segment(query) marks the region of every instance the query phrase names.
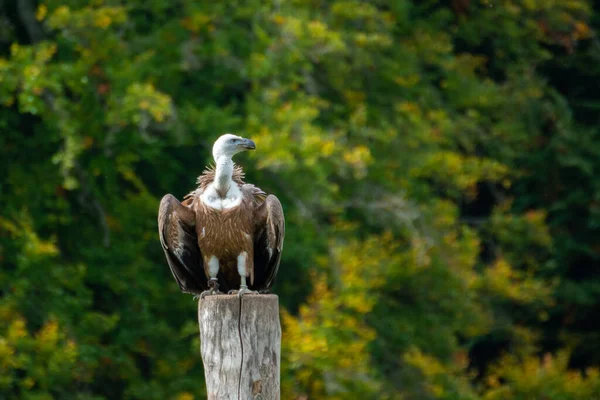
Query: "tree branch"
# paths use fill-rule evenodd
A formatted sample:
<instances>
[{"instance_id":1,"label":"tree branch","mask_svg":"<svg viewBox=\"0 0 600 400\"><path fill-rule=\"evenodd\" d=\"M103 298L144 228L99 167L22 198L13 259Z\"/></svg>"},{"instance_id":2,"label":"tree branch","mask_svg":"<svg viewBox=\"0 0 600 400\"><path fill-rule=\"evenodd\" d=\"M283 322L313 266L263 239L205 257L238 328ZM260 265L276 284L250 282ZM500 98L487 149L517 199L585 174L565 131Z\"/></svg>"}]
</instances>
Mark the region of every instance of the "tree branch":
<instances>
[{"instance_id":1,"label":"tree branch","mask_svg":"<svg viewBox=\"0 0 600 400\"><path fill-rule=\"evenodd\" d=\"M44 39L45 35L42 29L35 16L35 7L34 0L17 0L17 9L19 17L27 32L30 39L31 43L35 43L40 41Z\"/></svg>"}]
</instances>

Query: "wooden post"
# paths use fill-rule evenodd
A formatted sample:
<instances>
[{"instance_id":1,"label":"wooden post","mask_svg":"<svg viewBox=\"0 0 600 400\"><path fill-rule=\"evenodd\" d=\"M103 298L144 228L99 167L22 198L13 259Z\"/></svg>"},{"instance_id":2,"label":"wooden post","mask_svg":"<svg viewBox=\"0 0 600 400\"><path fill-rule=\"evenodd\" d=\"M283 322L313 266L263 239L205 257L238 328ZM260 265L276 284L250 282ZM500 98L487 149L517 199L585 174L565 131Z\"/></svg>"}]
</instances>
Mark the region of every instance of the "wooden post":
<instances>
[{"instance_id":1,"label":"wooden post","mask_svg":"<svg viewBox=\"0 0 600 400\"><path fill-rule=\"evenodd\" d=\"M200 330L201 352L204 366L208 400L280 400L280 360L281 328L279 318L278 295L256 295L250 294L245 296L229 295L208 296L199 301L198 314Z\"/></svg>"}]
</instances>

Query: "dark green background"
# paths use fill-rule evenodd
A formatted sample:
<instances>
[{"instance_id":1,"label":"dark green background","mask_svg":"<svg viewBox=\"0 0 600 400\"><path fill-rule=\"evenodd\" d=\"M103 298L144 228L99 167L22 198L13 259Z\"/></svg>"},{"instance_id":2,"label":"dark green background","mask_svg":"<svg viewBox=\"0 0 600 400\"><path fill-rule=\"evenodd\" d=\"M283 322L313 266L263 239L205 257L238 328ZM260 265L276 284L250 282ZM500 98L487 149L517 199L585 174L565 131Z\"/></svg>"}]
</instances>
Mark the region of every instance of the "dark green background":
<instances>
[{"instance_id":1,"label":"dark green background","mask_svg":"<svg viewBox=\"0 0 600 400\"><path fill-rule=\"evenodd\" d=\"M236 157L251 182L282 199L288 229L276 292L281 297L283 330L282 399L520 399L559 400L600 398L600 151L600 83L599 2L588 0L317 1L66 0L0 0L0 399L200 399L205 397L194 301L179 291L164 260L156 229L158 201L166 192L182 198L210 160L212 141L226 131L254 139L258 151Z\"/></svg>"}]
</instances>

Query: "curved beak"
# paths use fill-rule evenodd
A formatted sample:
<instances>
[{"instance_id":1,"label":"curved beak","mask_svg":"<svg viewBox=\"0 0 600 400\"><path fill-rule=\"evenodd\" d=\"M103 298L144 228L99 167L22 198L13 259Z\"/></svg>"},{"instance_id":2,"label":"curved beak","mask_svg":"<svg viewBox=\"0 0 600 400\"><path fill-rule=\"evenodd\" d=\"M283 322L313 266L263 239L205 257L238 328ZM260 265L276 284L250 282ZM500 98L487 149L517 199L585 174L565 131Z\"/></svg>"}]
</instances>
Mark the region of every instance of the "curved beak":
<instances>
[{"instance_id":1,"label":"curved beak","mask_svg":"<svg viewBox=\"0 0 600 400\"><path fill-rule=\"evenodd\" d=\"M243 139L243 141L239 143L239 146L247 150L252 150L256 149L256 145L255 144L252 140L248 139Z\"/></svg>"}]
</instances>

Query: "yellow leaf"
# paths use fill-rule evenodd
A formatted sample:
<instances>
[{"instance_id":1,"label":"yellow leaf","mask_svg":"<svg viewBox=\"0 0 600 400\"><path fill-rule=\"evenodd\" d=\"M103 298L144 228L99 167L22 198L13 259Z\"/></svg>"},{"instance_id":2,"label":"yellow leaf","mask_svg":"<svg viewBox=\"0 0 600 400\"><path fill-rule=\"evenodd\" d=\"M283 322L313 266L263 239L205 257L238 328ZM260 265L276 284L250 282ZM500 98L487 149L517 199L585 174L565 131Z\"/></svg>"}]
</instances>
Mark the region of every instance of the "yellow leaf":
<instances>
[{"instance_id":1,"label":"yellow leaf","mask_svg":"<svg viewBox=\"0 0 600 400\"><path fill-rule=\"evenodd\" d=\"M110 17L108 15L104 14L100 14L95 20L94 22L95 26L99 27L103 29L104 29L111 25L112 21Z\"/></svg>"},{"instance_id":2,"label":"yellow leaf","mask_svg":"<svg viewBox=\"0 0 600 400\"><path fill-rule=\"evenodd\" d=\"M47 13L47 6L44 4L40 4L37 10L36 15L36 19L39 21L41 21L46 17Z\"/></svg>"},{"instance_id":3,"label":"yellow leaf","mask_svg":"<svg viewBox=\"0 0 600 400\"><path fill-rule=\"evenodd\" d=\"M191 393L187 392L183 392L177 395L176 400L194 400L194 396Z\"/></svg>"}]
</instances>

